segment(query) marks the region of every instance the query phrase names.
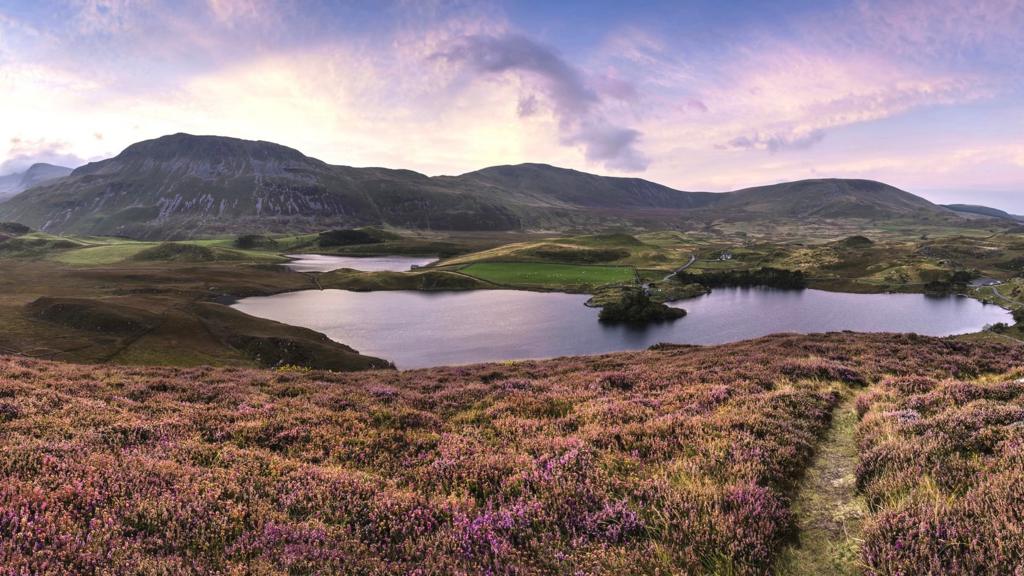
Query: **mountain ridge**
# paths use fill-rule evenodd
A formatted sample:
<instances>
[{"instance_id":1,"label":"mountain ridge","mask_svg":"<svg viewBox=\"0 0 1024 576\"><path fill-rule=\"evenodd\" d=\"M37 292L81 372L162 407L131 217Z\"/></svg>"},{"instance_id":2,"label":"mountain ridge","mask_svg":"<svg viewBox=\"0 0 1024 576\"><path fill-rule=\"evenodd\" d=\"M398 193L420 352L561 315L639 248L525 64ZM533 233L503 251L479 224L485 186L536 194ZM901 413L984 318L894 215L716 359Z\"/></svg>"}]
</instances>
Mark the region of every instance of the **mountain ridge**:
<instances>
[{"instance_id":1,"label":"mountain ridge","mask_svg":"<svg viewBox=\"0 0 1024 576\"><path fill-rule=\"evenodd\" d=\"M1016 215L1003 210L982 205L964 204L948 204L942 206L948 209L961 213L1007 220L1015 222L1020 222L1024 221L1024 215Z\"/></svg>"},{"instance_id":2,"label":"mountain ridge","mask_svg":"<svg viewBox=\"0 0 1024 576\"><path fill-rule=\"evenodd\" d=\"M73 169L47 163L35 163L23 172L17 172L0 176L0 202L16 195L23 191L47 182L69 175Z\"/></svg>"},{"instance_id":3,"label":"mountain ridge","mask_svg":"<svg viewBox=\"0 0 1024 576\"><path fill-rule=\"evenodd\" d=\"M428 176L410 170L333 165L273 142L178 133L132 144L116 156L79 167L65 177L36 186L0 205L0 219L16 221L50 232L124 235L143 238L170 238L252 231L300 231L342 226L373 225L442 230L499 230L594 228L613 226L673 226L695 221L778 219L963 219L954 212L884 183L866 180L822 179L797 181L720 193L683 191L639 178L602 176L540 163L493 166L455 176Z\"/></svg>"}]
</instances>

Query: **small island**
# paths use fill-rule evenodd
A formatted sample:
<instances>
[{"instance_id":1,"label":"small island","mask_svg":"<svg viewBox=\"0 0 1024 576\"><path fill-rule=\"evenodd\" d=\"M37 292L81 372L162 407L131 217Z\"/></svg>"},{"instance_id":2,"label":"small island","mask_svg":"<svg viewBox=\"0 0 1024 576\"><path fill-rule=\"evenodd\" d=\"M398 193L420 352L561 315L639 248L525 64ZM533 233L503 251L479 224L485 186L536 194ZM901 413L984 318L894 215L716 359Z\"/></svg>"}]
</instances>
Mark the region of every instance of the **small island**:
<instances>
[{"instance_id":1,"label":"small island","mask_svg":"<svg viewBox=\"0 0 1024 576\"><path fill-rule=\"evenodd\" d=\"M621 300L615 302L611 302L603 306L599 315L600 322L641 324L645 323L671 321L686 316L686 310L669 306L663 303L653 301L644 290L624 290Z\"/></svg>"}]
</instances>

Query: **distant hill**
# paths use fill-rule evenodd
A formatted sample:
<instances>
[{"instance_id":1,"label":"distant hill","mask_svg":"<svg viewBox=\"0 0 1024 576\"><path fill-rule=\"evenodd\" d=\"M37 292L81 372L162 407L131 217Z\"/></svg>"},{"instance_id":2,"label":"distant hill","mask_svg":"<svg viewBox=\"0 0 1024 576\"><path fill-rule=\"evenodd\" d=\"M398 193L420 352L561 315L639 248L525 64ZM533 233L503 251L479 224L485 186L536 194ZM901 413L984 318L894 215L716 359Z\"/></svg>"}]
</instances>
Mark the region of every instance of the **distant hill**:
<instances>
[{"instance_id":1,"label":"distant hill","mask_svg":"<svg viewBox=\"0 0 1024 576\"><path fill-rule=\"evenodd\" d=\"M958 220L956 213L888 185L864 180L809 180L748 189L727 193L685 192L641 179L606 177L540 164L491 167L458 176L429 177L412 171L331 165L279 144L223 137L177 134L132 144L116 157L79 167L64 178L45 182L0 205L0 220L17 221L48 232L126 235L141 238L176 238L227 233L313 230L344 226L377 225L436 230L480 230L559 229L615 225L664 226L696 221L759 219L861 219Z\"/></svg>"},{"instance_id":2,"label":"distant hill","mask_svg":"<svg viewBox=\"0 0 1024 576\"><path fill-rule=\"evenodd\" d=\"M691 209L713 204L719 198L719 194L703 192L683 192L649 181L637 178L606 177L548 165L547 164L525 164L490 167L453 178L442 177L437 180L454 182L461 187L489 187L506 198L514 198L517 202L542 206L560 206L570 208L616 208Z\"/></svg>"},{"instance_id":3,"label":"distant hill","mask_svg":"<svg viewBox=\"0 0 1024 576\"><path fill-rule=\"evenodd\" d=\"M0 176L0 203L25 190L66 176L73 171L69 168L43 163L36 163L29 167L26 171Z\"/></svg>"},{"instance_id":4,"label":"distant hill","mask_svg":"<svg viewBox=\"0 0 1024 576\"><path fill-rule=\"evenodd\" d=\"M812 179L739 190L728 194L712 207L720 216L731 219L784 219L804 221L826 219L868 219L949 220L957 218L950 211L925 199L880 182L855 179Z\"/></svg>"},{"instance_id":5,"label":"distant hill","mask_svg":"<svg viewBox=\"0 0 1024 576\"><path fill-rule=\"evenodd\" d=\"M1015 222L1024 222L1024 216L1011 214L1005 211L985 206L965 204L952 204L943 206L956 212L1009 220Z\"/></svg>"}]
</instances>

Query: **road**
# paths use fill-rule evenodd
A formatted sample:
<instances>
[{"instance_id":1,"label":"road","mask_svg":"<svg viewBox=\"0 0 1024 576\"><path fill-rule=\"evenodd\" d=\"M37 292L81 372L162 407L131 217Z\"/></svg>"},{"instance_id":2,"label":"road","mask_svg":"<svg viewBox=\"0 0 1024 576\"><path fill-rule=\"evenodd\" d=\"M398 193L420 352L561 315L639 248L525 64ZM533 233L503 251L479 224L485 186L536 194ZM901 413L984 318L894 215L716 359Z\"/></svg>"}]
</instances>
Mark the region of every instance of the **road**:
<instances>
[{"instance_id":1,"label":"road","mask_svg":"<svg viewBox=\"0 0 1024 576\"><path fill-rule=\"evenodd\" d=\"M674 276L690 267L696 260L696 255L690 255L689 261L664 277L661 281L666 282L672 279ZM646 295L650 295L653 284L653 283L640 284ZM638 283L639 281L639 274L637 274Z\"/></svg>"},{"instance_id":2,"label":"road","mask_svg":"<svg viewBox=\"0 0 1024 576\"><path fill-rule=\"evenodd\" d=\"M696 262L696 255L690 255L690 260L685 264L680 267L671 273L664 277L662 281L669 281L673 277L679 273L685 270L689 267Z\"/></svg>"},{"instance_id":3,"label":"road","mask_svg":"<svg viewBox=\"0 0 1024 576\"><path fill-rule=\"evenodd\" d=\"M991 286L994 295L1001 299L1014 305L1024 307L1024 303L1013 299L1006 296L1001 293L998 286Z\"/></svg>"}]
</instances>

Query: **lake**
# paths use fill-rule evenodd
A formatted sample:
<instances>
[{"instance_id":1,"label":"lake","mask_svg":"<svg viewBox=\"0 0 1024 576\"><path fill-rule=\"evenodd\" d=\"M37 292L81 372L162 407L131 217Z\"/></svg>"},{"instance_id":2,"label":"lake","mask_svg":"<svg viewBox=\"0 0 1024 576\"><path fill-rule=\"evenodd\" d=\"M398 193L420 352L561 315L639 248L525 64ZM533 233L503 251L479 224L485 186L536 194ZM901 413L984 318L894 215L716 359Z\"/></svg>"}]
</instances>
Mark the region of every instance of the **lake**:
<instances>
[{"instance_id":1,"label":"lake","mask_svg":"<svg viewBox=\"0 0 1024 576\"><path fill-rule=\"evenodd\" d=\"M845 330L872 332L914 332L926 335L942 336L976 331L988 324L1013 321L1006 310L961 296L934 297L916 294L855 294L808 290L783 290L764 288L720 288L705 296L678 302L690 315L674 322L641 327L598 323L598 310L585 307L586 295L503 290L434 293L410 291L353 292L338 290L304 291L241 299L233 307L245 313L319 331L368 355L389 359L401 369L515 359L540 358L643 349L657 343L716 344L753 338L780 332L808 333Z\"/></svg>"},{"instance_id":2,"label":"lake","mask_svg":"<svg viewBox=\"0 0 1024 576\"><path fill-rule=\"evenodd\" d=\"M283 265L292 270L300 272L327 272L344 268L373 272L382 271L408 271L414 266L423 266L437 260L435 257L379 256L356 257L352 256L340 256L313 254L295 254L287 256L293 260Z\"/></svg>"}]
</instances>

